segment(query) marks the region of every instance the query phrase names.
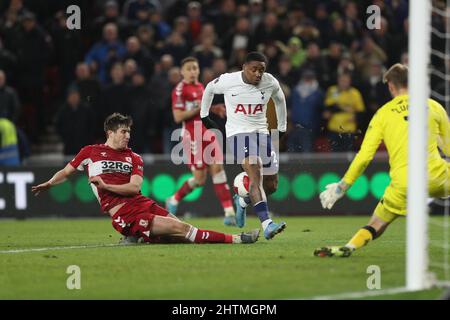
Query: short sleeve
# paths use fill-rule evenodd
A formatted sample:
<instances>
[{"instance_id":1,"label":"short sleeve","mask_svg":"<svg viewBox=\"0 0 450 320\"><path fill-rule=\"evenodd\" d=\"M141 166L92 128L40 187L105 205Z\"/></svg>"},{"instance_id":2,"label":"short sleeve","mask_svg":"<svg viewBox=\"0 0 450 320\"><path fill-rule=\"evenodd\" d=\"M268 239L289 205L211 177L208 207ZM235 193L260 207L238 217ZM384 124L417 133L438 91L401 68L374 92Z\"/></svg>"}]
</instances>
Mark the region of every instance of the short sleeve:
<instances>
[{"instance_id":1,"label":"short sleeve","mask_svg":"<svg viewBox=\"0 0 450 320\"><path fill-rule=\"evenodd\" d=\"M86 146L81 149L79 153L75 156L75 158L70 161L70 164L76 169L80 171L84 171L84 166L87 165L87 164L90 159L90 155L92 150L92 146Z\"/></svg>"},{"instance_id":2,"label":"short sleeve","mask_svg":"<svg viewBox=\"0 0 450 320\"><path fill-rule=\"evenodd\" d=\"M133 167L131 175L138 175L142 177L143 175L143 162L142 157L137 154L133 153L132 156L132 163Z\"/></svg>"},{"instance_id":3,"label":"short sleeve","mask_svg":"<svg viewBox=\"0 0 450 320\"><path fill-rule=\"evenodd\" d=\"M223 74L211 81L208 85L212 90L213 93L216 94L223 94L226 89L226 82L227 74Z\"/></svg>"},{"instance_id":4,"label":"short sleeve","mask_svg":"<svg viewBox=\"0 0 450 320\"><path fill-rule=\"evenodd\" d=\"M176 109L183 110L185 109L185 105L183 97L183 86L180 84L179 83L172 91L172 109Z\"/></svg>"}]
</instances>

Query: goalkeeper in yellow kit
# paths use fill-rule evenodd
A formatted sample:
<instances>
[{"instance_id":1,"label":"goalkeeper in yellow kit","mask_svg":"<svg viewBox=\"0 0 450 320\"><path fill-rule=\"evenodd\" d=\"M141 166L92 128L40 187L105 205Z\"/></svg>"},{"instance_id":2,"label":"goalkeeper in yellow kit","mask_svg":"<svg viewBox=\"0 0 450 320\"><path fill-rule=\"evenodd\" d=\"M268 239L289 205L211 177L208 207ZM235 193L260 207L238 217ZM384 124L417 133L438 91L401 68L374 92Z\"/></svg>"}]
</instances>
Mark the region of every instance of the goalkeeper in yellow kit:
<instances>
[{"instance_id":1,"label":"goalkeeper in yellow kit","mask_svg":"<svg viewBox=\"0 0 450 320\"><path fill-rule=\"evenodd\" d=\"M384 75L383 80L388 86L393 99L380 108L372 119L367 130L360 150L352 162L348 170L340 182L327 185L325 190L319 195L323 208L331 209L336 201L343 197L347 191L370 163L380 143L384 141L389 155L390 173L391 181L375 210L368 224L359 230L345 246L335 246L319 248L314 251L315 256L334 256L349 257L353 251L362 247L371 241L381 236L386 229L397 217L406 215L407 180L408 162L408 95L407 82L408 70L406 66L399 64L394 64ZM428 99L428 189L430 197L447 197L450 193L450 164L440 156L439 148L446 156L450 156L450 128L448 116L444 108L436 101Z\"/></svg>"}]
</instances>

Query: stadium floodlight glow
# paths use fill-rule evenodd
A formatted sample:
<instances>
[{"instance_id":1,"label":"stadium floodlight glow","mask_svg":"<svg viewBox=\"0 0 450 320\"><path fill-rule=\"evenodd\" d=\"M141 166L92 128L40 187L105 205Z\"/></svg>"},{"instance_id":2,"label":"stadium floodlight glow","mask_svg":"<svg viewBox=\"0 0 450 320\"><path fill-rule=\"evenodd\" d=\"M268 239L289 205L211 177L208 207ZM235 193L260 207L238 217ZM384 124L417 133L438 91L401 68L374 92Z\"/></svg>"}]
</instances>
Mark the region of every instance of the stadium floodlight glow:
<instances>
[{"instance_id":1,"label":"stadium floodlight glow","mask_svg":"<svg viewBox=\"0 0 450 320\"><path fill-rule=\"evenodd\" d=\"M54 186L49 190L50 197L51 196L56 202L61 203L68 202L71 198L73 193L72 187L72 183L68 180L67 180L62 183Z\"/></svg>"},{"instance_id":2,"label":"stadium floodlight glow","mask_svg":"<svg viewBox=\"0 0 450 320\"><path fill-rule=\"evenodd\" d=\"M406 286L408 290L420 290L428 287L427 278L427 270L428 266L427 257L427 198L428 194L427 185L427 134L428 114L427 101L430 92L429 85L428 65L430 52L431 14L431 1L410 1L409 12L410 27L409 38L409 71L408 75L409 111L408 146L409 150L408 159L407 242L406 277Z\"/></svg>"},{"instance_id":3,"label":"stadium floodlight glow","mask_svg":"<svg viewBox=\"0 0 450 320\"><path fill-rule=\"evenodd\" d=\"M326 185L340 181L340 176L333 172L327 172L320 177L318 184L319 192L325 191Z\"/></svg>"},{"instance_id":4,"label":"stadium floodlight glow","mask_svg":"<svg viewBox=\"0 0 450 320\"><path fill-rule=\"evenodd\" d=\"M159 201L164 201L174 193L175 189L175 183L174 179L171 175L165 174L158 174L153 178L152 185L153 194L155 199Z\"/></svg>"},{"instance_id":5,"label":"stadium floodlight glow","mask_svg":"<svg viewBox=\"0 0 450 320\"><path fill-rule=\"evenodd\" d=\"M290 190L290 182L287 176L283 174L279 174L278 186L277 191L270 195L271 199L273 199L277 201L281 201L286 199L288 197Z\"/></svg>"},{"instance_id":6,"label":"stadium floodlight glow","mask_svg":"<svg viewBox=\"0 0 450 320\"><path fill-rule=\"evenodd\" d=\"M76 181L75 186L75 193L79 199L80 201L85 203L93 201L95 198L95 196L91 187L91 185L88 180L88 177L84 176L82 176Z\"/></svg>"},{"instance_id":7,"label":"stadium floodlight glow","mask_svg":"<svg viewBox=\"0 0 450 320\"><path fill-rule=\"evenodd\" d=\"M378 172L372 176L370 183L370 190L373 196L377 199L381 199L385 191L391 180L389 174L386 172Z\"/></svg>"},{"instance_id":8,"label":"stadium floodlight glow","mask_svg":"<svg viewBox=\"0 0 450 320\"><path fill-rule=\"evenodd\" d=\"M354 201L358 201L364 199L367 195L369 192L369 183L368 179L366 175L361 175L346 193L349 198Z\"/></svg>"},{"instance_id":9,"label":"stadium floodlight glow","mask_svg":"<svg viewBox=\"0 0 450 320\"><path fill-rule=\"evenodd\" d=\"M151 183L148 178L144 177L143 176L143 180L141 188L141 192L143 196L149 197L151 193Z\"/></svg>"},{"instance_id":10,"label":"stadium floodlight glow","mask_svg":"<svg viewBox=\"0 0 450 320\"><path fill-rule=\"evenodd\" d=\"M307 201L316 195L316 182L314 178L311 174L308 174L300 174L296 176L292 182L292 191L294 195L298 200L303 201Z\"/></svg>"}]
</instances>

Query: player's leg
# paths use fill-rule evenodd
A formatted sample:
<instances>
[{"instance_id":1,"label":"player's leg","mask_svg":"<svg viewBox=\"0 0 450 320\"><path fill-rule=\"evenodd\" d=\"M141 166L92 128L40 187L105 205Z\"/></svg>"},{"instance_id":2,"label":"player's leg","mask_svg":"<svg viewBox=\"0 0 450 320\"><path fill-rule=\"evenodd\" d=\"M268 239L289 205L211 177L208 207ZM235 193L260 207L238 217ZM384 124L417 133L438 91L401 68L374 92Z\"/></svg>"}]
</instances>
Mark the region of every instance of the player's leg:
<instances>
[{"instance_id":1,"label":"player's leg","mask_svg":"<svg viewBox=\"0 0 450 320\"><path fill-rule=\"evenodd\" d=\"M192 169L193 176L184 182L180 188L175 192L175 194L170 197L166 200L166 208L171 214L175 215L179 202L196 188L204 185L207 177L207 171L205 167L199 169L194 166Z\"/></svg>"},{"instance_id":2,"label":"player's leg","mask_svg":"<svg viewBox=\"0 0 450 320\"><path fill-rule=\"evenodd\" d=\"M227 177L222 164L213 164L209 166L209 171L212 178L213 183L215 192L217 197L221 203L224 211L224 224L230 226L236 225L235 216L235 210L234 210L231 196L230 189L227 183Z\"/></svg>"},{"instance_id":3,"label":"player's leg","mask_svg":"<svg viewBox=\"0 0 450 320\"><path fill-rule=\"evenodd\" d=\"M250 181L249 190L250 199L254 207L254 210L261 222L266 239L270 239L285 229L285 223L283 222L279 224L275 223L270 219L266 195L263 186L262 165L259 157L253 156L248 156L244 161L242 165L248 176Z\"/></svg>"},{"instance_id":4,"label":"player's leg","mask_svg":"<svg viewBox=\"0 0 450 320\"><path fill-rule=\"evenodd\" d=\"M276 173L277 174L265 175L263 177L263 187L266 194L267 195L273 194L277 190L278 186L278 174Z\"/></svg>"},{"instance_id":5,"label":"player's leg","mask_svg":"<svg viewBox=\"0 0 450 320\"><path fill-rule=\"evenodd\" d=\"M170 237L175 240L177 238L181 241L186 240L192 243L231 243L235 244L240 243L252 243L256 242L259 236L259 230L254 230L250 232L237 235L226 234L210 230L199 229L189 224L169 217L158 216L154 216L150 231L150 235L157 236Z\"/></svg>"},{"instance_id":6,"label":"player's leg","mask_svg":"<svg viewBox=\"0 0 450 320\"><path fill-rule=\"evenodd\" d=\"M391 223L400 216L406 214L406 191L400 191L395 189L391 186L388 186L382 199L378 204L372 216L367 225L358 230L356 233L345 246L333 246L320 248L315 250L314 255L319 256L337 256L346 257L350 256L352 252L365 246L370 242L380 237Z\"/></svg>"}]
</instances>

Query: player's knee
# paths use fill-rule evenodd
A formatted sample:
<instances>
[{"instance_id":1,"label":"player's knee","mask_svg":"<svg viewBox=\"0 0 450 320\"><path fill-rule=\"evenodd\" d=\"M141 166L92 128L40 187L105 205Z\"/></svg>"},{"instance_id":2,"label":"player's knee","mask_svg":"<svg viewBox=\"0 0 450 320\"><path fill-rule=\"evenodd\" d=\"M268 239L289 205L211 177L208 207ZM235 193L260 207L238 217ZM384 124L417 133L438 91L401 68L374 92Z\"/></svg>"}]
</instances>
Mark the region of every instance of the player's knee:
<instances>
[{"instance_id":1,"label":"player's knee","mask_svg":"<svg viewBox=\"0 0 450 320\"><path fill-rule=\"evenodd\" d=\"M267 194L271 194L277 191L278 187L278 180L272 180L267 184L267 188L265 188L265 190Z\"/></svg>"},{"instance_id":2,"label":"player's knee","mask_svg":"<svg viewBox=\"0 0 450 320\"><path fill-rule=\"evenodd\" d=\"M204 179L203 177L199 179L196 179L196 187L200 187L205 185L206 181L206 176Z\"/></svg>"}]
</instances>

